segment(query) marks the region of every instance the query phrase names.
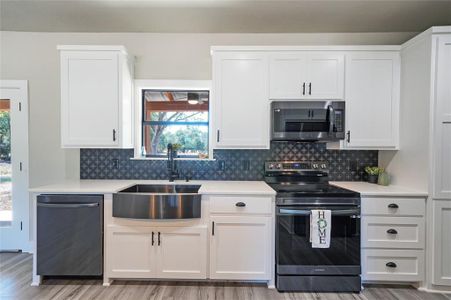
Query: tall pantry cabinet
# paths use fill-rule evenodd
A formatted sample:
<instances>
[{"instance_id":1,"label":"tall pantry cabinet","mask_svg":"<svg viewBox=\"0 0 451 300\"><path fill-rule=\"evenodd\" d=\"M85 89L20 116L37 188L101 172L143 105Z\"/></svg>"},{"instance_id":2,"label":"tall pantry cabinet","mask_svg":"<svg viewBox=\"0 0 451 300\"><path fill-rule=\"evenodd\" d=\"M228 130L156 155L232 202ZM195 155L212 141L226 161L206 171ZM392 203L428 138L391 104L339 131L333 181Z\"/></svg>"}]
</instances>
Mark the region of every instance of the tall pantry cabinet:
<instances>
[{"instance_id":1,"label":"tall pantry cabinet","mask_svg":"<svg viewBox=\"0 0 451 300\"><path fill-rule=\"evenodd\" d=\"M402 45L401 55L402 69L401 98L401 149L387 165L387 171L396 174L395 184L407 184L428 190L427 211L426 282L423 287L432 290L451 290L451 114L451 25L441 27L433 27ZM384 160L383 152L380 156Z\"/></svg>"}]
</instances>

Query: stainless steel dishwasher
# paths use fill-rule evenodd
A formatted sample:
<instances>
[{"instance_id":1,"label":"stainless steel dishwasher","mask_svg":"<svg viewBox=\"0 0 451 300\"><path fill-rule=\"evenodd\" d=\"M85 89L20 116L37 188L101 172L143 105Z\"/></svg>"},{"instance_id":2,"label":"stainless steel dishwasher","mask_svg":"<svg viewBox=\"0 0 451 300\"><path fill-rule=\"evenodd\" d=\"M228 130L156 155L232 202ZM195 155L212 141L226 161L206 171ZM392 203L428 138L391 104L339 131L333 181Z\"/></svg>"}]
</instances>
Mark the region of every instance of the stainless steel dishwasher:
<instances>
[{"instance_id":1,"label":"stainless steel dishwasher","mask_svg":"<svg viewBox=\"0 0 451 300\"><path fill-rule=\"evenodd\" d=\"M37 274L47 276L98 276L103 274L103 195L87 195L65 194L63 195L38 195L37 202Z\"/></svg>"}]
</instances>

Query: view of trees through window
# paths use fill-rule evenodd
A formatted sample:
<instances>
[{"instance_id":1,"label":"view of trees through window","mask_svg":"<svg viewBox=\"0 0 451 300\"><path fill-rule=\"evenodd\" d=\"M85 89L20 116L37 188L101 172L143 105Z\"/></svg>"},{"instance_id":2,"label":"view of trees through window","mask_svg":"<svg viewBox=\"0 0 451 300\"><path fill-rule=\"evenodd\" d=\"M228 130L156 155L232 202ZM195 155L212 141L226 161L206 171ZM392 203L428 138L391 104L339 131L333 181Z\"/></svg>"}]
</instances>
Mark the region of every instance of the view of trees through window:
<instances>
[{"instance_id":1,"label":"view of trees through window","mask_svg":"<svg viewBox=\"0 0 451 300\"><path fill-rule=\"evenodd\" d=\"M209 95L208 91L167 91L143 90L143 147L147 156L167 156L167 146L169 143L178 144L178 153L180 157L207 157L208 153L208 145Z\"/></svg>"}]
</instances>

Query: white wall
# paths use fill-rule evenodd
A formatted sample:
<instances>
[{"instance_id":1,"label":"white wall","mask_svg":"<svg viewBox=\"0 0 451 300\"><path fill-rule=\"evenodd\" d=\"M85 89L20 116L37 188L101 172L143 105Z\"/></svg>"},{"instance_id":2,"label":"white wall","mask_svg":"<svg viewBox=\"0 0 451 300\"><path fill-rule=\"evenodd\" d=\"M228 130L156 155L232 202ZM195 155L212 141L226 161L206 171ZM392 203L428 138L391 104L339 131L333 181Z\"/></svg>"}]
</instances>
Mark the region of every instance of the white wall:
<instances>
[{"instance_id":1,"label":"white wall","mask_svg":"<svg viewBox=\"0 0 451 300\"><path fill-rule=\"evenodd\" d=\"M135 73L136 79L211 79L211 66L209 49L211 45L316 45L339 44L345 45L386 44L401 44L417 33L345 33L321 34L162 34L140 33L40 33L18 32L0 32L0 79L29 79L30 113L30 185L35 186L67 178L79 178L79 150L60 150L59 101L59 60L55 45L62 44L114 44L125 45L131 54L137 57Z\"/></svg>"}]
</instances>

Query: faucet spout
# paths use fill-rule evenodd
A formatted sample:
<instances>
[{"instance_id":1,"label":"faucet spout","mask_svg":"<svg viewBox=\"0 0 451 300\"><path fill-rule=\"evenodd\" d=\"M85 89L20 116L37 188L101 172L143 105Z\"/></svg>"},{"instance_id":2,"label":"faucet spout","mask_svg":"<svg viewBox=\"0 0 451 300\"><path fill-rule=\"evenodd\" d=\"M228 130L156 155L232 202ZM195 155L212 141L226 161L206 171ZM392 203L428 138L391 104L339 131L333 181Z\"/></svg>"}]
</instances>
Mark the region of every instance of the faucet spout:
<instances>
[{"instance_id":1,"label":"faucet spout","mask_svg":"<svg viewBox=\"0 0 451 300\"><path fill-rule=\"evenodd\" d=\"M177 163L175 159L174 159L176 155L176 150L175 152L173 146L170 142L167 147L168 165L168 178L170 182L172 182L176 179L179 178L179 174L177 168Z\"/></svg>"}]
</instances>

